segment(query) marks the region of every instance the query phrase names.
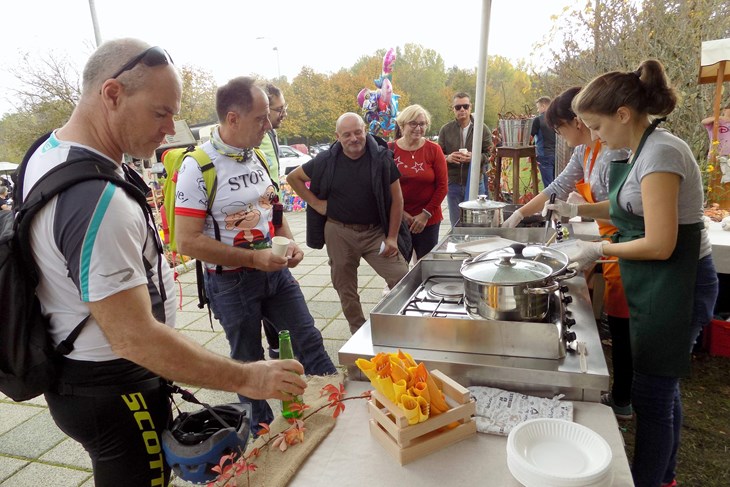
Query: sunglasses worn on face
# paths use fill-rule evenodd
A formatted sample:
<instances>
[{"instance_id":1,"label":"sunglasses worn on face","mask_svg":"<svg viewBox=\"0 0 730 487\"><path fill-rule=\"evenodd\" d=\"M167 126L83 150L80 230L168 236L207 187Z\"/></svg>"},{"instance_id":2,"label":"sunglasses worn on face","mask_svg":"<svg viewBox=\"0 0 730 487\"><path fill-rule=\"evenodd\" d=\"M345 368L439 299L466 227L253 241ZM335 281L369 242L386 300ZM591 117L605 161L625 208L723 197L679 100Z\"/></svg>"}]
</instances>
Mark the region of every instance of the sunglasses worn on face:
<instances>
[{"instance_id":1,"label":"sunglasses worn on face","mask_svg":"<svg viewBox=\"0 0 730 487\"><path fill-rule=\"evenodd\" d=\"M470 104L461 104L457 105L454 105L453 108L456 111L458 111L462 109L465 110L469 110L470 106Z\"/></svg>"},{"instance_id":2,"label":"sunglasses worn on face","mask_svg":"<svg viewBox=\"0 0 730 487\"><path fill-rule=\"evenodd\" d=\"M427 125L427 123L425 122L418 122L412 121L407 123L408 126L413 129L417 128L421 127L420 128L424 129Z\"/></svg>"},{"instance_id":3,"label":"sunglasses worn on face","mask_svg":"<svg viewBox=\"0 0 730 487\"><path fill-rule=\"evenodd\" d=\"M141 62L143 64L149 67L153 67L163 65L174 64L169 54L162 48L158 46L153 46L144 51L130 60L108 79L115 79L126 71L131 70Z\"/></svg>"}]
</instances>

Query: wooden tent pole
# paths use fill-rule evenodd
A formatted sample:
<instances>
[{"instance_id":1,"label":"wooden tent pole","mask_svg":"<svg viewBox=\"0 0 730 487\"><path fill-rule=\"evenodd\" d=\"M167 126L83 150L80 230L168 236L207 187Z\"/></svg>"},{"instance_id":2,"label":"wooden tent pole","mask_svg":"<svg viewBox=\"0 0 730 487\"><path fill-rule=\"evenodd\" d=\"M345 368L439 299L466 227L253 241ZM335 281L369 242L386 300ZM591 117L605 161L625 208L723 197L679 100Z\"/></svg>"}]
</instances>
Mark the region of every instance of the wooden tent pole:
<instances>
[{"instance_id":1,"label":"wooden tent pole","mask_svg":"<svg viewBox=\"0 0 730 487\"><path fill-rule=\"evenodd\" d=\"M726 61L720 61L717 75L713 108L713 124L711 140L708 156L708 165L715 167L708 182L711 193L709 199L719 204L722 209L726 209L730 208L730 200L727 195L722 189L722 172L717 164L719 145L718 146L720 108L722 93L722 86L724 78L725 65Z\"/></svg>"},{"instance_id":2,"label":"wooden tent pole","mask_svg":"<svg viewBox=\"0 0 730 487\"><path fill-rule=\"evenodd\" d=\"M722 86L724 77L726 61L722 60L719 64L715 90L713 113L714 118L712 134L712 144L710 148L710 158L709 163L715 165L717 161L717 144L719 132L719 124L720 108L722 92Z\"/></svg>"}]
</instances>

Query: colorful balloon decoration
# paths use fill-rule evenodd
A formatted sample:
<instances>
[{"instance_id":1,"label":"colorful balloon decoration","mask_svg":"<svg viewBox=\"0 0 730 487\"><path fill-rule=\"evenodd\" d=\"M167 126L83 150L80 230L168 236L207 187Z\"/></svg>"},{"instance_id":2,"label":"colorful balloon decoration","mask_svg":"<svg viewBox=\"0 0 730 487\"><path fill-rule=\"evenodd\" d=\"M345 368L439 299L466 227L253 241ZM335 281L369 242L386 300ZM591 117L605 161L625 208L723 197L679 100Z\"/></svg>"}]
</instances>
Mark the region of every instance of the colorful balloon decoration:
<instances>
[{"instance_id":1,"label":"colorful balloon decoration","mask_svg":"<svg viewBox=\"0 0 730 487\"><path fill-rule=\"evenodd\" d=\"M393 93L392 80L392 72L396 57L394 49L390 48L386 53L383 59L383 64L381 76L374 80L377 90L371 90L365 87L358 93L357 98L358 104L363 110L365 120L368 125L368 131L373 135L377 135L386 138L392 134L395 129L395 120L398 113L398 100L400 95Z\"/></svg>"}]
</instances>

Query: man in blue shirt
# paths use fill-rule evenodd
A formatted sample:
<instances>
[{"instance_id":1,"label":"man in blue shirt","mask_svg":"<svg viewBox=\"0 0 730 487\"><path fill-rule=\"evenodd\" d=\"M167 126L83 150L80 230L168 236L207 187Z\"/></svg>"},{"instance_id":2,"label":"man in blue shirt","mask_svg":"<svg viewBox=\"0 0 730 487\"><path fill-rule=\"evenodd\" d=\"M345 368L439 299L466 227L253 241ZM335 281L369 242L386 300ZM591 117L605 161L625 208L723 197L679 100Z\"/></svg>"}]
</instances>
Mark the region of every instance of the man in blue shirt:
<instances>
[{"instance_id":1,"label":"man in blue shirt","mask_svg":"<svg viewBox=\"0 0 730 487\"><path fill-rule=\"evenodd\" d=\"M536 154L543 185L546 188L551 184L555 177L555 132L549 128L545 119L545 112L550 104L551 100L549 97L543 96L536 101L537 110L539 115L533 121L531 132L531 136L536 146Z\"/></svg>"}]
</instances>

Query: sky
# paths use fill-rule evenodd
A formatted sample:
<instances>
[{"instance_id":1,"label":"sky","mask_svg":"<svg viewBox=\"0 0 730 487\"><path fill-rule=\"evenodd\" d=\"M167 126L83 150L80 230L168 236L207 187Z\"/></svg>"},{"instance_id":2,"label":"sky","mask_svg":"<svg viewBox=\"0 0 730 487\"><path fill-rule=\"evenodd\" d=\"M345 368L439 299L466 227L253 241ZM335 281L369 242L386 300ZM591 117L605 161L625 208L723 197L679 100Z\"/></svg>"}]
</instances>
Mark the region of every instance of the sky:
<instances>
[{"instance_id":1,"label":"sky","mask_svg":"<svg viewBox=\"0 0 730 487\"><path fill-rule=\"evenodd\" d=\"M419 2L398 0L368 3L343 0L268 0L257 2L242 0L194 1L188 0L93 0L102 38L136 37L165 48L178 66L192 65L210 72L220 85L235 76L255 74L268 78L284 75L290 80L306 65L321 73L335 72L378 50L415 43L436 51L443 57L446 67L477 68L483 0L423 0ZM81 72L84 63L96 45L88 0L20 0L3 3L3 24L0 30L0 115L13 110L12 88L17 87L17 81L8 72L8 68L18 64L25 54L36 60L49 55L70 61ZM577 0L492 0L488 54L503 56L515 62L522 60L539 65L541 56L532 47L544 38L551 26L551 16L559 14L565 5L575 4ZM392 80L397 92L397 59Z\"/></svg>"}]
</instances>

